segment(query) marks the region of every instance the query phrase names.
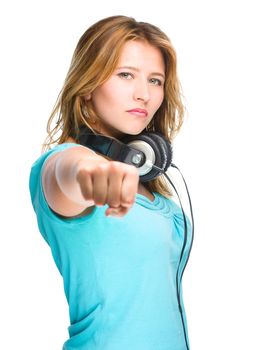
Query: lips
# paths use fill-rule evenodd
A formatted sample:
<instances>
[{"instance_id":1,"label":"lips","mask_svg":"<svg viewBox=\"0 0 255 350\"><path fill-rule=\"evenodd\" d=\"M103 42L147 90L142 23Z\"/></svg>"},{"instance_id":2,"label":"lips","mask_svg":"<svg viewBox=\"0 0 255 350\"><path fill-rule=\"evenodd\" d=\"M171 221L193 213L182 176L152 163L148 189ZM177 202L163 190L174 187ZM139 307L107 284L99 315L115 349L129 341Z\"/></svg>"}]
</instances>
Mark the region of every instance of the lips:
<instances>
[{"instance_id":1,"label":"lips","mask_svg":"<svg viewBox=\"0 0 255 350\"><path fill-rule=\"evenodd\" d=\"M136 115L144 116L147 116L148 114L147 110L138 108L130 110L126 111L128 112Z\"/></svg>"}]
</instances>

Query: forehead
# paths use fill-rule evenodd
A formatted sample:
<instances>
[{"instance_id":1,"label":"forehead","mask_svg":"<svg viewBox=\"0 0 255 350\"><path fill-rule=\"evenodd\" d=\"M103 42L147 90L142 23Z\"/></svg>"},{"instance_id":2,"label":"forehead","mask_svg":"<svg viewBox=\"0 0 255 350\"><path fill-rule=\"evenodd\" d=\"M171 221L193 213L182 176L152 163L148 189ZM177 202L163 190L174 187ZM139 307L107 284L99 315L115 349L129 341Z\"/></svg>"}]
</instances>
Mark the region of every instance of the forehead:
<instances>
[{"instance_id":1,"label":"forehead","mask_svg":"<svg viewBox=\"0 0 255 350\"><path fill-rule=\"evenodd\" d=\"M133 40L135 41L129 41L125 43L122 49L119 60L118 65L132 66L136 66L138 68L142 69L145 65L151 68L151 70L160 69L163 71L165 66L163 56L160 50L156 47L152 45L147 42L143 41Z\"/></svg>"}]
</instances>

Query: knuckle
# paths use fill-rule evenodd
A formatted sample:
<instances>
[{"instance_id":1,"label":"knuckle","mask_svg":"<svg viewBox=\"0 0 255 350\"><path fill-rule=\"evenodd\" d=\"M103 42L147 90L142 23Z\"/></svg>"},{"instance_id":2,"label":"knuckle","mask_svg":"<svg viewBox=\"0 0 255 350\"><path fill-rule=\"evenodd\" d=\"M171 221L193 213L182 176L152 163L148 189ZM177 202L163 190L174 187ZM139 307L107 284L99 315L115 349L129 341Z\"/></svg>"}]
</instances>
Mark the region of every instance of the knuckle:
<instances>
[{"instance_id":1,"label":"knuckle","mask_svg":"<svg viewBox=\"0 0 255 350\"><path fill-rule=\"evenodd\" d=\"M83 169L79 171L76 175L76 180L79 184L81 186L84 188L86 185L88 180L91 175L89 171L87 169Z\"/></svg>"},{"instance_id":2,"label":"knuckle","mask_svg":"<svg viewBox=\"0 0 255 350\"><path fill-rule=\"evenodd\" d=\"M81 178L89 175L89 169L85 167L84 167L78 171L77 174L77 178Z\"/></svg>"},{"instance_id":3,"label":"knuckle","mask_svg":"<svg viewBox=\"0 0 255 350\"><path fill-rule=\"evenodd\" d=\"M107 170L107 164L103 163L99 164L98 163L94 170L95 173L98 174L104 174Z\"/></svg>"},{"instance_id":4,"label":"knuckle","mask_svg":"<svg viewBox=\"0 0 255 350\"><path fill-rule=\"evenodd\" d=\"M109 168L110 170L116 172L114 171L119 171L121 168L122 164L116 161L111 161L109 164Z\"/></svg>"}]
</instances>

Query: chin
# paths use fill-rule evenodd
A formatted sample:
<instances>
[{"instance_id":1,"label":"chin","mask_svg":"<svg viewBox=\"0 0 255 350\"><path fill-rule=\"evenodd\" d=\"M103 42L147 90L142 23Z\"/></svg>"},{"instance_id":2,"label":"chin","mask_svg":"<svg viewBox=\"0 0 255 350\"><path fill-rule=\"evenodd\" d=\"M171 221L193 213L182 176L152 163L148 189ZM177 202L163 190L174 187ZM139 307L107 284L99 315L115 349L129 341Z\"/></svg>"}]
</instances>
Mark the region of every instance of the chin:
<instances>
[{"instance_id":1,"label":"chin","mask_svg":"<svg viewBox=\"0 0 255 350\"><path fill-rule=\"evenodd\" d=\"M135 130L134 128L132 129L131 129L123 131L125 133L129 135L137 135L144 131L146 129L144 128L140 128Z\"/></svg>"}]
</instances>

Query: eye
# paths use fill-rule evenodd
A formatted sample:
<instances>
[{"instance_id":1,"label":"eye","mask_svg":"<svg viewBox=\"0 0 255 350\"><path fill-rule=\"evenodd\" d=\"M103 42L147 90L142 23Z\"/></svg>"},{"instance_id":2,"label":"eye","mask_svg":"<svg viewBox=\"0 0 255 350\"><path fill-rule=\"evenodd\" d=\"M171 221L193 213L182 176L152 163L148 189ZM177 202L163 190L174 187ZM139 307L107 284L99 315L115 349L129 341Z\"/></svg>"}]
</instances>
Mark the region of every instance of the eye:
<instances>
[{"instance_id":1,"label":"eye","mask_svg":"<svg viewBox=\"0 0 255 350\"><path fill-rule=\"evenodd\" d=\"M162 84L161 80L153 78L151 80L153 83L153 85L157 85L161 86Z\"/></svg>"},{"instance_id":2,"label":"eye","mask_svg":"<svg viewBox=\"0 0 255 350\"><path fill-rule=\"evenodd\" d=\"M126 79L127 79L128 76L132 77L132 74L127 72L122 72L117 75L123 78Z\"/></svg>"},{"instance_id":3,"label":"eye","mask_svg":"<svg viewBox=\"0 0 255 350\"><path fill-rule=\"evenodd\" d=\"M128 72L121 72L118 74L116 74L122 78L126 79L124 80L129 80L133 78L134 78L133 74L132 74ZM153 79L149 79L152 81L153 85L161 86L162 85L162 81L158 79L154 78L151 78Z\"/></svg>"}]
</instances>

